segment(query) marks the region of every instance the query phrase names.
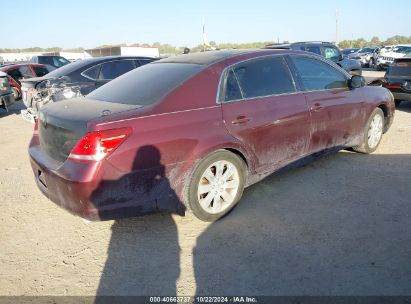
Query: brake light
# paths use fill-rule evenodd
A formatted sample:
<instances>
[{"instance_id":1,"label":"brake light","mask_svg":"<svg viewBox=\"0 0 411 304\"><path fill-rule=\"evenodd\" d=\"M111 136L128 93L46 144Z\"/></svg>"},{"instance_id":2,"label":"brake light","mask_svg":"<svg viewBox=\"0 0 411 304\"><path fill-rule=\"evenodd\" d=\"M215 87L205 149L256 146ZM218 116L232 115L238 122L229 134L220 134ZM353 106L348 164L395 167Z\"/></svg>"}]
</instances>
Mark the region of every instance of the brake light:
<instances>
[{"instance_id":1,"label":"brake light","mask_svg":"<svg viewBox=\"0 0 411 304\"><path fill-rule=\"evenodd\" d=\"M399 62L395 64L395 66L400 67L408 67L408 64L405 62Z\"/></svg>"},{"instance_id":2,"label":"brake light","mask_svg":"<svg viewBox=\"0 0 411 304\"><path fill-rule=\"evenodd\" d=\"M38 136L39 132L38 131L38 120L36 117L35 119L33 132L33 136Z\"/></svg>"},{"instance_id":3,"label":"brake light","mask_svg":"<svg viewBox=\"0 0 411 304\"><path fill-rule=\"evenodd\" d=\"M386 85L386 88L391 89L400 89L401 87L401 85Z\"/></svg>"},{"instance_id":4,"label":"brake light","mask_svg":"<svg viewBox=\"0 0 411 304\"><path fill-rule=\"evenodd\" d=\"M33 91L34 89L33 88L29 88L28 91L27 90L29 96L32 96L33 95Z\"/></svg>"},{"instance_id":5,"label":"brake light","mask_svg":"<svg viewBox=\"0 0 411 304\"><path fill-rule=\"evenodd\" d=\"M120 128L116 129L113 129L87 133L76 145L71 152L68 159L80 161L100 161L117 148L127 137L133 130L130 128Z\"/></svg>"}]
</instances>

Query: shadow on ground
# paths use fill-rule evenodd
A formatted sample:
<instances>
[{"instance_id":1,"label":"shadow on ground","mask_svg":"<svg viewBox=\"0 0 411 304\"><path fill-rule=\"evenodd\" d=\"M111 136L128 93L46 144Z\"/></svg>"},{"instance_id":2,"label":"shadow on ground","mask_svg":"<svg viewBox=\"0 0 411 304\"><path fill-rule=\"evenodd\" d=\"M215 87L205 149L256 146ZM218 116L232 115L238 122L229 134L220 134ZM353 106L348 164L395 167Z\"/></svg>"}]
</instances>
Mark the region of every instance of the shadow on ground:
<instances>
[{"instance_id":1,"label":"shadow on ground","mask_svg":"<svg viewBox=\"0 0 411 304\"><path fill-rule=\"evenodd\" d=\"M197 295L411 295L411 231L410 227L411 205L411 155L365 155L348 152L340 152L310 163L306 166L271 176L246 190L240 204L225 218L210 225L206 231L198 236L193 258ZM179 242L176 225L170 215L161 214L117 221L112 227L112 234L106 262L97 295L175 295L181 264L192 256L183 257L180 262ZM196 230L196 221L184 223L193 225L192 231Z\"/></svg>"},{"instance_id":2,"label":"shadow on ground","mask_svg":"<svg viewBox=\"0 0 411 304\"><path fill-rule=\"evenodd\" d=\"M411 155L365 155L347 152L340 152L300 168L272 176L246 190L238 207L226 218L211 225L197 240L193 260L198 295L411 295L411 231L409 227L411 211Z\"/></svg>"}]
</instances>

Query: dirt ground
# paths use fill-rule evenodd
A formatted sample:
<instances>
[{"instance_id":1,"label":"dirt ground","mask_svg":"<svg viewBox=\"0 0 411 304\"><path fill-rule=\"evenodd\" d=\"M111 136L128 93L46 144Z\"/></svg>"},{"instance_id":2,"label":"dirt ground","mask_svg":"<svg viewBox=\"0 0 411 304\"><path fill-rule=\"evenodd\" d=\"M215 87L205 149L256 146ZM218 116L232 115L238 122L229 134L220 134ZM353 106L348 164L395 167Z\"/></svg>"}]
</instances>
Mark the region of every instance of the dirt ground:
<instances>
[{"instance_id":1,"label":"dirt ground","mask_svg":"<svg viewBox=\"0 0 411 304\"><path fill-rule=\"evenodd\" d=\"M240 203L229 216L213 224L200 222L191 215L183 217L160 214L117 221L87 222L64 211L45 198L36 187L29 164L27 149L33 126L17 115L20 105L16 105L11 113L0 112L0 295L248 295L411 295L411 103L404 103L397 111L393 125L374 154L365 155L344 151L322 158L302 167L271 176L246 190Z\"/></svg>"}]
</instances>

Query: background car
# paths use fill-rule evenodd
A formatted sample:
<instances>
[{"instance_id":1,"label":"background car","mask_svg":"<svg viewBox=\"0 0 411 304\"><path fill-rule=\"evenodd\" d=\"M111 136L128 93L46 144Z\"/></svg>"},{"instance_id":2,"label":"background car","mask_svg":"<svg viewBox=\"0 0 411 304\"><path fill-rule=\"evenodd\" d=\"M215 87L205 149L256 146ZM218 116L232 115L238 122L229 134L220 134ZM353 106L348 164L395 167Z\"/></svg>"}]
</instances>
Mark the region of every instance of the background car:
<instances>
[{"instance_id":1,"label":"background car","mask_svg":"<svg viewBox=\"0 0 411 304\"><path fill-rule=\"evenodd\" d=\"M362 75L362 68L359 62L356 60L345 58L341 52L336 46L331 43L327 42L297 42L295 43L279 45L269 45L265 48L276 49L284 49L299 50L311 52L323 56L328 59L334 62L348 72L353 75Z\"/></svg>"},{"instance_id":2,"label":"background car","mask_svg":"<svg viewBox=\"0 0 411 304\"><path fill-rule=\"evenodd\" d=\"M411 52L411 45L396 45L390 52L386 52L377 58L377 61L376 66L377 70L382 70L387 69L389 65L393 63L395 59L404 57L405 56L409 53Z\"/></svg>"},{"instance_id":3,"label":"background car","mask_svg":"<svg viewBox=\"0 0 411 304\"><path fill-rule=\"evenodd\" d=\"M20 99L22 95L21 86L21 81L25 79L36 77L41 77L47 74L54 69L41 64L28 64L9 64L0 66L0 70L6 73L9 77L9 82L11 86L14 96L16 100Z\"/></svg>"},{"instance_id":4,"label":"background car","mask_svg":"<svg viewBox=\"0 0 411 304\"><path fill-rule=\"evenodd\" d=\"M0 108L4 108L7 112L9 106L14 103L15 100L10 86L8 81L8 77L6 73L0 71Z\"/></svg>"},{"instance_id":5,"label":"background car","mask_svg":"<svg viewBox=\"0 0 411 304\"><path fill-rule=\"evenodd\" d=\"M362 76L351 76L337 65L316 54L298 51L261 49L247 50L214 51L177 56L151 63L121 76L84 97L50 104L40 110L29 152L35 179L40 190L52 201L75 214L92 219L108 219L133 216L158 211L183 213L187 207L202 221L215 221L231 210L241 198L244 187L255 183L282 167L314 153L352 147L358 152L371 153L377 148L383 134L392 123L395 107L391 93L383 87L367 87Z\"/></svg>"},{"instance_id":6,"label":"background car","mask_svg":"<svg viewBox=\"0 0 411 304\"><path fill-rule=\"evenodd\" d=\"M70 61L65 58L61 56L51 55L41 55L37 56L33 56L30 61L30 63L44 64L45 65L56 68L59 68L65 65L70 63Z\"/></svg>"},{"instance_id":7,"label":"background car","mask_svg":"<svg viewBox=\"0 0 411 304\"><path fill-rule=\"evenodd\" d=\"M101 86L113 79L131 70L153 61L155 58L128 56L110 56L106 57L99 57L86 59L74 62L57 69L42 77L29 79L22 82L23 101L25 106L31 110L22 112L24 118L32 121L38 110L45 104L71 98L82 95L86 95Z\"/></svg>"},{"instance_id":8,"label":"background car","mask_svg":"<svg viewBox=\"0 0 411 304\"><path fill-rule=\"evenodd\" d=\"M343 54L344 58L347 58L348 56L349 55L356 52L360 50L360 48L345 48L347 49L342 49L341 52Z\"/></svg>"},{"instance_id":9,"label":"background car","mask_svg":"<svg viewBox=\"0 0 411 304\"><path fill-rule=\"evenodd\" d=\"M372 47L366 47L359 50L349 55L348 54L348 58L356 60L359 60L360 64L364 67L372 67L375 65L377 56L379 53L381 48L376 46Z\"/></svg>"},{"instance_id":10,"label":"background car","mask_svg":"<svg viewBox=\"0 0 411 304\"><path fill-rule=\"evenodd\" d=\"M402 101L411 101L411 55L401 58L395 59L393 63L389 66L387 71L384 77L385 81L382 85L391 91L394 96L396 106L399 106Z\"/></svg>"}]
</instances>

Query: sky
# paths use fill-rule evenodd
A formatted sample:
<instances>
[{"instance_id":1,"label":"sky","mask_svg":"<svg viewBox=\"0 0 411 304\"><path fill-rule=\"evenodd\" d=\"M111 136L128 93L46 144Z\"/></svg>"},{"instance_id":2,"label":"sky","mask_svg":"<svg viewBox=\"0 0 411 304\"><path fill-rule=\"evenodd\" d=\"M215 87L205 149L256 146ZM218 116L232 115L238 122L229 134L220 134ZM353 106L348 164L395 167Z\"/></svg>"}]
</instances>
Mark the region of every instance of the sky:
<instances>
[{"instance_id":1,"label":"sky","mask_svg":"<svg viewBox=\"0 0 411 304\"><path fill-rule=\"evenodd\" d=\"M383 40L395 35L411 36L411 5L409 0L396 0L392 10L388 10L388 2L378 1L361 1L355 0L335 1L313 0L309 1L297 0L276 1L254 0L208 0L196 1L176 0L172 1L160 0L151 1L61 0L21 0L8 2L11 13L3 12L6 5L2 4L2 37L0 41L0 48L55 47L71 48L80 47L91 48L102 44L167 43L177 46L185 46L192 47L202 43L202 26L204 18L208 41L237 43L285 40L292 42L310 40L336 41L336 10L339 16L339 40L363 38L370 40L374 35Z\"/></svg>"}]
</instances>

